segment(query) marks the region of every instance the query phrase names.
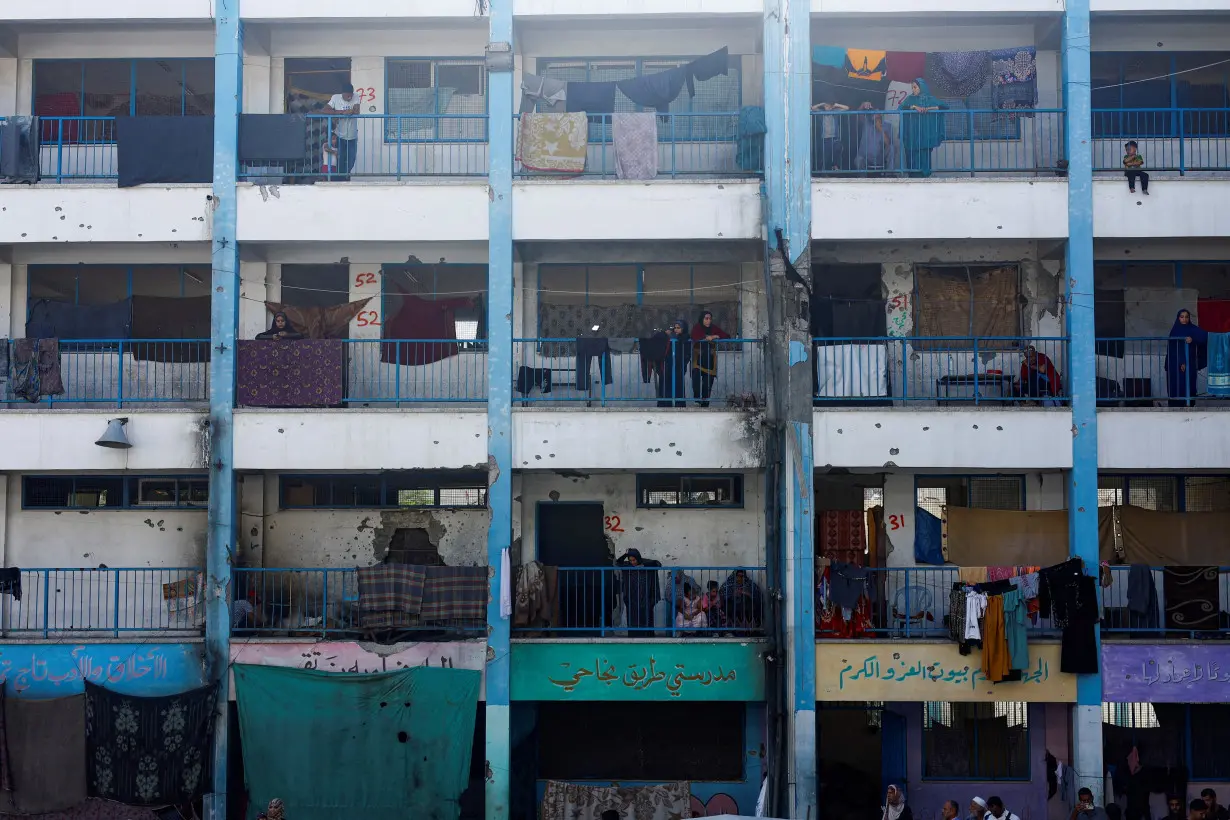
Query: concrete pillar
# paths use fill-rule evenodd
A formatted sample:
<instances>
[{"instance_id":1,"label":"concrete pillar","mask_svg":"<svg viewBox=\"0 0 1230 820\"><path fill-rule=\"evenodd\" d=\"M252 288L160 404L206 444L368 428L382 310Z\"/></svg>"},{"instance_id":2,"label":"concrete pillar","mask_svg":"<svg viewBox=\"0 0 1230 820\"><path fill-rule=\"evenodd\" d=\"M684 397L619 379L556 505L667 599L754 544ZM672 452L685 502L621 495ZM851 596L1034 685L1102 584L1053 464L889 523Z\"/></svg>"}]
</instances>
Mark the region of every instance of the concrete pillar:
<instances>
[{"instance_id":1,"label":"concrete pillar","mask_svg":"<svg viewBox=\"0 0 1230 820\"><path fill-rule=\"evenodd\" d=\"M0 324L0 329L7 328L9 338L21 338L25 336L26 313L24 308L28 291L28 266L23 264L14 264L9 266L9 272L7 283L0 279L0 299L6 296L9 301L7 312L7 320L4 324Z\"/></svg>"},{"instance_id":2,"label":"concrete pillar","mask_svg":"<svg viewBox=\"0 0 1230 820\"><path fill-rule=\"evenodd\" d=\"M263 262L242 262L240 269L240 299L238 311L238 338L243 339L251 339L268 328L268 313L263 303L268 299L267 278L268 264Z\"/></svg>"},{"instance_id":3,"label":"concrete pillar","mask_svg":"<svg viewBox=\"0 0 1230 820\"><path fill-rule=\"evenodd\" d=\"M23 300L19 299L14 289L14 265L4 261L0 261L0 336L13 336L12 331L17 329L13 326L13 314L22 313L22 322L24 331L24 311L21 307ZM25 267L21 266L24 274Z\"/></svg>"},{"instance_id":4,"label":"concrete pillar","mask_svg":"<svg viewBox=\"0 0 1230 820\"><path fill-rule=\"evenodd\" d=\"M769 816L813 819L818 814L816 756L814 585L812 401L813 384L810 333L810 290L811 183L810 174L811 89L810 4L802 0L764 0L764 83L767 132L765 142L765 186L767 202L766 291L768 295L768 418L773 430L771 468L766 478L769 548L770 586L781 593L771 671L776 708L770 715Z\"/></svg>"},{"instance_id":5,"label":"concrete pillar","mask_svg":"<svg viewBox=\"0 0 1230 820\"><path fill-rule=\"evenodd\" d=\"M349 301L354 302L366 298L371 299L350 323L349 337L353 339L381 339L383 318L381 294L382 265L368 263L362 264L352 263L349 267Z\"/></svg>"},{"instance_id":6,"label":"concrete pillar","mask_svg":"<svg viewBox=\"0 0 1230 820\"><path fill-rule=\"evenodd\" d=\"M1066 157L1069 162L1068 195L1069 238L1066 256L1070 390L1073 419L1073 464L1068 490L1070 553L1084 560L1086 572L1097 578L1098 556L1097 445L1094 276L1091 117L1090 0L1068 0L1064 16L1063 39L1063 83L1066 108ZM1098 804L1102 803L1103 761L1101 722L1101 674L1079 675L1073 719L1073 764L1081 785L1091 788Z\"/></svg>"},{"instance_id":7,"label":"concrete pillar","mask_svg":"<svg viewBox=\"0 0 1230 820\"><path fill-rule=\"evenodd\" d=\"M238 556L239 565L247 567L264 567L264 523L266 506L265 499L265 474L245 475L239 482L239 519L238 542L240 549ZM276 485L276 477L270 477Z\"/></svg>"},{"instance_id":8,"label":"concrete pillar","mask_svg":"<svg viewBox=\"0 0 1230 820\"><path fill-rule=\"evenodd\" d=\"M488 355L488 505L490 512L487 547L490 584L486 660L485 811L487 820L507 820L510 812L510 619L501 613L502 556L511 546L513 527L512 427L511 423L514 321L514 258L512 229L513 107L513 68L510 64L498 65L505 49L511 57L513 38L512 0L489 0L489 48L496 58L489 67L489 142Z\"/></svg>"},{"instance_id":9,"label":"concrete pillar","mask_svg":"<svg viewBox=\"0 0 1230 820\"><path fill-rule=\"evenodd\" d=\"M18 85L18 60L14 57L0 57L0 116L17 113Z\"/></svg>"},{"instance_id":10,"label":"concrete pillar","mask_svg":"<svg viewBox=\"0 0 1230 820\"><path fill-rule=\"evenodd\" d=\"M204 807L207 820L225 820L227 803L230 621L230 600L232 589L232 558L237 548L236 486L233 462L233 425L235 390L235 356L240 272L236 208L238 125L242 102L242 68L243 38L240 20L240 0L217 0L215 6L215 105L211 299L210 454L206 600L206 656L208 677L219 687L214 719L213 779L211 792L205 796Z\"/></svg>"}]
</instances>

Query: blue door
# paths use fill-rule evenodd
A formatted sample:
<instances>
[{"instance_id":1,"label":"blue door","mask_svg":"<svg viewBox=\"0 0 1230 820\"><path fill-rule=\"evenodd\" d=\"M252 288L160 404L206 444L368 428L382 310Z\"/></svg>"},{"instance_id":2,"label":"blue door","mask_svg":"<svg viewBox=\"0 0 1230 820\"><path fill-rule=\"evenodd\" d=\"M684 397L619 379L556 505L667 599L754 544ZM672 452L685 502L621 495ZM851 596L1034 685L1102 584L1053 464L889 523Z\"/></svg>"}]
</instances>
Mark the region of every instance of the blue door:
<instances>
[{"instance_id":1,"label":"blue door","mask_svg":"<svg viewBox=\"0 0 1230 820\"><path fill-rule=\"evenodd\" d=\"M907 773L907 745L906 718L899 713L885 708L881 713L881 778L880 797L882 801L888 785L896 784L905 789Z\"/></svg>"}]
</instances>

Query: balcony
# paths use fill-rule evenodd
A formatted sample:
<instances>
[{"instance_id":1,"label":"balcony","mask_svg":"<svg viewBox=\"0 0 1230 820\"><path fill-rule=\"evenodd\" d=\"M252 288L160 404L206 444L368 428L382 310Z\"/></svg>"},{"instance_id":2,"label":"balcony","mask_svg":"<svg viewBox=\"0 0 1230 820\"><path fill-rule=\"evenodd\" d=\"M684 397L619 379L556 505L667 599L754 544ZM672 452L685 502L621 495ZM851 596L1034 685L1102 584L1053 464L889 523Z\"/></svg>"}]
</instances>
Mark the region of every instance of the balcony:
<instances>
[{"instance_id":1,"label":"balcony","mask_svg":"<svg viewBox=\"0 0 1230 820\"><path fill-rule=\"evenodd\" d=\"M1111 586L1102 591L1104 613L1102 628L1102 636L1122 640L1170 640L1225 639L1230 631L1230 567L1149 567L1157 597L1157 610L1151 618L1147 612L1133 612L1128 603L1129 578L1132 568L1128 566L1111 566Z\"/></svg>"},{"instance_id":2,"label":"balcony","mask_svg":"<svg viewBox=\"0 0 1230 820\"><path fill-rule=\"evenodd\" d=\"M1060 175L1064 153L1065 111L1054 109L1039 109L1019 112L985 109L920 113L912 111L817 111L812 113L812 155L813 175L827 177L899 177L926 178L934 174L980 176L1013 175ZM943 137L935 149L913 147L923 134L934 130ZM923 117L939 119L924 123Z\"/></svg>"},{"instance_id":3,"label":"balcony","mask_svg":"<svg viewBox=\"0 0 1230 820\"><path fill-rule=\"evenodd\" d=\"M1162 403L1170 406L1205 409L1230 407L1230 402L1226 398L1210 396L1207 390L1207 371L1200 368L1191 346L1163 337L1106 337L1097 339L1095 351L1097 366L1097 401L1103 407L1152 407ZM1169 367L1177 363L1187 372L1196 372L1196 379L1189 379L1177 374L1173 380L1177 392L1173 396ZM1172 354L1176 362L1168 362Z\"/></svg>"},{"instance_id":4,"label":"balcony","mask_svg":"<svg viewBox=\"0 0 1230 820\"><path fill-rule=\"evenodd\" d=\"M677 349L667 351L666 358L649 358L642 339L539 338L514 340L515 400L526 407L561 406L710 408L724 410L760 407L765 403L765 369L762 339L729 339L716 343L714 378L695 366L695 345L671 342ZM687 366L671 368L671 361Z\"/></svg>"},{"instance_id":5,"label":"balcony","mask_svg":"<svg viewBox=\"0 0 1230 820\"><path fill-rule=\"evenodd\" d=\"M533 598L530 608L515 611L512 631L516 637L568 638L649 638L702 639L763 637L767 622L766 569L757 567L654 567L570 567L546 568L541 596Z\"/></svg>"},{"instance_id":6,"label":"balcony","mask_svg":"<svg viewBox=\"0 0 1230 820\"><path fill-rule=\"evenodd\" d=\"M0 404L12 406L71 407L78 409L96 409L133 406L196 407L208 402L209 339L65 339L60 341L59 370L62 392L47 395L39 391L55 389L44 382L49 377L44 373L36 379L28 376L32 371L31 363L18 360L16 341L8 341L7 359L11 363L8 381L0 395ZM20 394L25 388L35 395L33 401Z\"/></svg>"},{"instance_id":7,"label":"balcony","mask_svg":"<svg viewBox=\"0 0 1230 820\"><path fill-rule=\"evenodd\" d=\"M1093 154L1093 167L1095 171L1123 173L1124 142L1135 140L1145 163L1143 170L1168 176L1195 173L1199 176L1221 176L1230 169L1230 109L1169 109L1097 109L1092 112Z\"/></svg>"},{"instance_id":8,"label":"balcony","mask_svg":"<svg viewBox=\"0 0 1230 820\"><path fill-rule=\"evenodd\" d=\"M135 637L145 632L149 640L167 634L202 635L205 614L201 568L46 568L21 570L21 595L6 595L3 616L3 629L6 636L18 638L86 637L90 636Z\"/></svg>"},{"instance_id":9,"label":"balcony","mask_svg":"<svg viewBox=\"0 0 1230 820\"><path fill-rule=\"evenodd\" d=\"M360 181L398 182L411 178L456 177L484 177L488 174L487 114L439 115L361 115L349 117L314 115L307 116L305 156L297 162L267 163L241 163L238 176L241 181L273 185ZM356 125L357 138L352 142L331 137L343 121Z\"/></svg>"},{"instance_id":10,"label":"balcony","mask_svg":"<svg viewBox=\"0 0 1230 820\"><path fill-rule=\"evenodd\" d=\"M1060 406L1068 403L1061 370L1067 366L1068 339L1057 337L850 337L813 339L817 371L815 399L817 406L832 404L890 405L896 402L923 402L943 406ZM1031 348L1037 355L1032 369L1026 364ZM1052 386L1055 375L1060 383Z\"/></svg>"},{"instance_id":11,"label":"balcony","mask_svg":"<svg viewBox=\"0 0 1230 820\"><path fill-rule=\"evenodd\" d=\"M418 640L449 640L479 637L486 632L486 616L466 618L433 618L390 609L377 610L360 592L360 572L358 568L237 568L233 569L236 599L232 606L232 631L235 636L264 637L314 637L340 639L396 641L408 637ZM432 594L432 579L419 576L417 598L419 606L426 606ZM486 599L486 568L444 568L481 570L483 611ZM406 601L399 591L387 593L400 604ZM402 569L432 570L437 568L401 566Z\"/></svg>"},{"instance_id":12,"label":"balcony","mask_svg":"<svg viewBox=\"0 0 1230 820\"><path fill-rule=\"evenodd\" d=\"M763 172L763 134L741 137L739 130L739 112L723 113L678 113L658 114L657 178L726 178L753 177ZM566 157L558 152L531 154L532 149L525 141L523 124L518 116L515 174L519 177L534 179L572 177L608 179L623 178L617 166L612 114L588 115L588 132L584 151L578 146Z\"/></svg>"}]
</instances>

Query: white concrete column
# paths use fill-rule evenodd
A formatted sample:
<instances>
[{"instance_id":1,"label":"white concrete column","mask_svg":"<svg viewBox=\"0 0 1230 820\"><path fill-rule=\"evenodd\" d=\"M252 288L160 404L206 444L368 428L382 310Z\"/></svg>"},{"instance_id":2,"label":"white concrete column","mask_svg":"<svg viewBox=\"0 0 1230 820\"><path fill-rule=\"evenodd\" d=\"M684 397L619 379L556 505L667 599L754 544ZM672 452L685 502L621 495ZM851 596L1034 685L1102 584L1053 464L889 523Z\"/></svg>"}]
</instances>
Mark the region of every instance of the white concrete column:
<instances>
[{"instance_id":1,"label":"white concrete column","mask_svg":"<svg viewBox=\"0 0 1230 820\"><path fill-rule=\"evenodd\" d=\"M893 472L885 475L884 492L884 504L885 530L892 547L885 557L885 565L889 567L915 567L914 554L914 537L915 533L914 514L916 506L915 474L911 472Z\"/></svg>"},{"instance_id":2,"label":"white concrete column","mask_svg":"<svg viewBox=\"0 0 1230 820\"><path fill-rule=\"evenodd\" d=\"M13 113L20 115L31 115L33 98L33 59L17 59L16 88L16 98L14 102Z\"/></svg>"},{"instance_id":3,"label":"white concrete column","mask_svg":"<svg viewBox=\"0 0 1230 820\"><path fill-rule=\"evenodd\" d=\"M1026 484L1026 510L1060 510L1065 509L1065 487L1064 474L1059 472L1044 472L1042 473L1028 473L1025 478Z\"/></svg>"},{"instance_id":4,"label":"white concrete column","mask_svg":"<svg viewBox=\"0 0 1230 820\"><path fill-rule=\"evenodd\" d=\"M240 561L243 566L252 567L264 567L265 519L265 474L244 475L239 481L239 510L240 520L239 533Z\"/></svg>"},{"instance_id":5,"label":"white concrete column","mask_svg":"<svg viewBox=\"0 0 1230 820\"><path fill-rule=\"evenodd\" d=\"M18 85L18 58L0 57L0 116L17 113Z\"/></svg>"},{"instance_id":6,"label":"white concrete column","mask_svg":"<svg viewBox=\"0 0 1230 820\"><path fill-rule=\"evenodd\" d=\"M270 103L272 97L271 80L271 58L267 55L245 55L243 73L243 101L244 113L257 114L282 113L283 112L271 110Z\"/></svg>"},{"instance_id":7,"label":"white concrete column","mask_svg":"<svg viewBox=\"0 0 1230 820\"><path fill-rule=\"evenodd\" d=\"M8 567L7 529L9 490L9 485L12 484L12 496L15 502L20 500L20 476L15 473L0 473L0 566Z\"/></svg>"},{"instance_id":8,"label":"white concrete column","mask_svg":"<svg viewBox=\"0 0 1230 820\"><path fill-rule=\"evenodd\" d=\"M263 262L241 262L240 271L241 282L240 293L238 338L243 339L252 339L269 326L267 311L263 303L268 299L267 276L268 264Z\"/></svg>"},{"instance_id":9,"label":"white concrete column","mask_svg":"<svg viewBox=\"0 0 1230 820\"><path fill-rule=\"evenodd\" d=\"M26 305L26 297L28 290L28 270L25 264L0 265L0 300L8 300L0 316L3 320L0 324L0 329L8 328L8 335L12 338L21 338L25 336Z\"/></svg>"},{"instance_id":10,"label":"white concrete column","mask_svg":"<svg viewBox=\"0 0 1230 820\"><path fill-rule=\"evenodd\" d=\"M349 266L349 301L353 302L370 297L369 301L350 323L349 337L353 339L380 339L382 335L382 326L383 320L381 295L382 287L382 272L380 264L362 263L354 263Z\"/></svg>"},{"instance_id":11,"label":"white concrete column","mask_svg":"<svg viewBox=\"0 0 1230 820\"><path fill-rule=\"evenodd\" d=\"M279 57L271 57L269 69L268 100L268 112L273 113L285 113L286 104L285 83L285 58Z\"/></svg>"}]
</instances>

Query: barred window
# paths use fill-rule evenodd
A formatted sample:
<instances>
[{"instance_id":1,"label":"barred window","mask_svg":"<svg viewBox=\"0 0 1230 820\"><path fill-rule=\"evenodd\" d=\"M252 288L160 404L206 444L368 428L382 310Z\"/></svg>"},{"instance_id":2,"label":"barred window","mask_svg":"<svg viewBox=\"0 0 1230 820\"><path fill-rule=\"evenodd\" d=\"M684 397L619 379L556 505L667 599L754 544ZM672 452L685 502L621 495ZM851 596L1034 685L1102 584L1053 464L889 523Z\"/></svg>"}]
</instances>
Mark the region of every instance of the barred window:
<instances>
[{"instance_id":1,"label":"barred window","mask_svg":"<svg viewBox=\"0 0 1230 820\"><path fill-rule=\"evenodd\" d=\"M943 780L1028 780L1030 776L1029 731L1029 705L1024 702L997 702L987 703L965 702L927 702L922 705L923 711L924 779Z\"/></svg>"},{"instance_id":2,"label":"barred window","mask_svg":"<svg viewBox=\"0 0 1230 820\"><path fill-rule=\"evenodd\" d=\"M386 142L481 142L487 140L487 77L484 61L471 59L432 60L399 58L386 60L387 85L386 96Z\"/></svg>"}]
</instances>

